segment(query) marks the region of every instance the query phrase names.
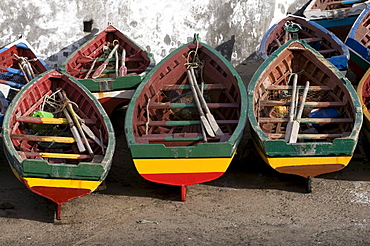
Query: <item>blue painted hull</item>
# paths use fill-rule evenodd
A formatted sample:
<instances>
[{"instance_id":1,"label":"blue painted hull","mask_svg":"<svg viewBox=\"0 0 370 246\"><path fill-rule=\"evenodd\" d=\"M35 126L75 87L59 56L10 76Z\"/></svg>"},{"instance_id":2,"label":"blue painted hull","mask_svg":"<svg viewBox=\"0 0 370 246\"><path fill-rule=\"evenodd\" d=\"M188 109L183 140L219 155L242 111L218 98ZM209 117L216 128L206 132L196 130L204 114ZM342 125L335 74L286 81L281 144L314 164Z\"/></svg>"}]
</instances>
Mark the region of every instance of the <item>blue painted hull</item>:
<instances>
[{"instance_id":1,"label":"blue painted hull","mask_svg":"<svg viewBox=\"0 0 370 246\"><path fill-rule=\"evenodd\" d=\"M319 52L322 52L326 59L331 62L334 66L340 70L348 70L349 51L345 44L335 35L331 32L325 28L318 24L305 18L297 16L289 15L281 20L277 23L272 26L266 33L262 39L260 47L259 52L262 58L266 60L271 54L271 48L276 39L279 39L281 44L284 44L281 40L282 35L286 35L285 26L288 23L293 22L304 28L304 32L299 31L290 35L294 36L296 35L298 39L305 41L313 48ZM329 45L331 49L336 50L335 55L324 55ZM312 37L310 37L306 34L309 32ZM316 42L311 40L316 39Z\"/></svg>"}]
</instances>

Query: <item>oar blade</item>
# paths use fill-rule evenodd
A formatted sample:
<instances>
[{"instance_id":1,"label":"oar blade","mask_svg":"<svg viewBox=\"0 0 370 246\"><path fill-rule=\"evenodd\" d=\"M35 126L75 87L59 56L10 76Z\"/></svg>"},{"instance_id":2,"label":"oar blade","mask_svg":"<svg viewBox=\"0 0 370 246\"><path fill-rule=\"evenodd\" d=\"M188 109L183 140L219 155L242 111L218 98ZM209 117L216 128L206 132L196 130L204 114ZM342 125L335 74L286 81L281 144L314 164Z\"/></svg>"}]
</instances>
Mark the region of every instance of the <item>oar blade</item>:
<instances>
[{"instance_id":1,"label":"oar blade","mask_svg":"<svg viewBox=\"0 0 370 246\"><path fill-rule=\"evenodd\" d=\"M124 65L122 65L119 70L119 76L126 76L127 74L127 67Z\"/></svg>"},{"instance_id":2,"label":"oar blade","mask_svg":"<svg viewBox=\"0 0 370 246\"><path fill-rule=\"evenodd\" d=\"M105 69L107 65L107 64L105 61L103 64L98 67L95 71L92 76L93 79L98 78Z\"/></svg>"},{"instance_id":3,"label":"oar blade","mask_svg":"<svg viewBox=\"0 0 370 246\"><path fill-rule=\"evenodd\" d=\"M295 120L292 125L292 127L291 134L289 139L289 143L295 143L297 142L298 134L300 127L300 123L296 120Z\"/></svg>"},{"instance_id":4,"label":"oar blade","mask_svg":"<svg viewBox=\"0 0 370 246\"><path fill-rule=\"evenodd\" d=\"M215 135L212 129L212 128L209 123L205 116L200 116L201 121L208 135L212 137L215 137Z\"/></svg>"},{"instance_id":5,"label":"oar blade","mask_svg":"<svg viewBox=\"0 0 370 246\"><path fill-rule=\"evenodd\" d=\"M214 117L211 113L207 113L206 116L213 130L216 134L218 136L223 136L224 134L219 126L216 121Z\"/></svg>"}]
</instances>

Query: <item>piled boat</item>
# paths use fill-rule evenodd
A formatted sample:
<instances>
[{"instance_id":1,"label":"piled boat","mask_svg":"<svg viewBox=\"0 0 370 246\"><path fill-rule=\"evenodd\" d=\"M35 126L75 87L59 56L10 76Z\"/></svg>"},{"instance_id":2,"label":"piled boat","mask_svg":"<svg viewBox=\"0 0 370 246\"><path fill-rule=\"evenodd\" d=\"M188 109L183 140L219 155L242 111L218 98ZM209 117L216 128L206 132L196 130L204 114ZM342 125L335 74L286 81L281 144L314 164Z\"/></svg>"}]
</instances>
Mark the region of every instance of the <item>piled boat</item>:
<instances>
[{"instance_id":1,"label":"piled boat","mask_svg":"<svg viewBox=\"0 0 370 246\"><path fill-rule=\"evenodd\" d=\"M227 169L235 153L241 138L246 121L246 92L245 87L240 77L230 63L213 48L199 41L196 35L194 41L184 45L171 53L157 65L153 69L139 86L129 104L126 115L125 124L126 136L135 166L141 176L149 181L181 187L181 200L186 200L186 186L211 181L221 176Z\"/></svg>"},{"instance_id":2,"label":"piled boat","mask_svg":"<svg viewBox=\"0 0 370 246\"><path fill-rule=\"evenodd\" d=\"M344 41L348 33L359 14L369 5L370 5L370 1L360 0L342 0L338 1L334 0L312 0L306 8L303 13L305 17L316 22L330 31L331 31L342 40Z\"/></svg>"},{"instance_id":3,"label":"piled boat","mask_svg":"<svg viewBox=\"0 0 370 246\"><path fill-rule=\"evenodd\" d=\"M349 63L349 67L354 74L356 75L356 79L359 81L368 69L370 66L370 6L367 6L358 17L352 27L345 41L345 43L349 48L351 56Z\"/></svg>"},{"instance_id":4,"label":"piled boat","mask_svg":"<svg viewBox=\"0 0 370 246\"><path fill-rule=\"evenodd\" d=\"M106 113L96 98L82 85L68 76L56 70L49 70L28 83L18 92L5 114L3 125L3 142L4 152L12 170L18 179L29 189L35 193L54 201L57 205L56 219L60 219L62 204L75 198L86 196L95 190L106 177L111 165L115 144L113 127Z\"/></svg>"},{"instance_id":5,"label":"piled boat","mask_svg":"<svg viewBox=\"0 0 370 246\"><path fill-rule=\"evenodd\" d=\"M316 23L302 17L292 15L288 15L272 26L270 28L266 33L263 38L260 45L259 52L262 58L266 60L278 48L291 39L299 39L307 43L327 59L340 70L346 71L348 67L349 52L346 46L340 39L323 27Z\"/></svg>"},{"instance_id":6,"label":"piled boat","mask_svg":"<svg viewBox=\"0 0 370 246\"><path fill-rule=\"evenodd\" d=\"M89 89L99 100L109 115L117 107L128 103L132 96L135 89L155 64L152 54L145 51L133 41L112 25L108 27L83 45L70 55L62 65L61 70L71 75Z\"/></svg>"},{"instance_id":7,"label":"piled boat","mask_svg":"<svg viewBox=\"0 0 370 246\"><path fill-rule=\"evenodd\" d=\"M49 69L43 60L37 57L36 53L30 44L23 38L13 42L0 49L0 101L1 103L0 124L2 121L6 110L9 103L14 97L21 87L38 75L48 70Z\"/></svg>"},{"instance_id":8,"label":"piled boat","mask_svg":"<svg viewBox=\"0 0 370 246\"><path fill-rule=\"evenodd\" d=\"M275 51L258 69L250 82L248 88L248 114L252 136L258 151L267 164L279 172L289 174L299 175L307 179L307 190L311 192L311 178L321 174L337 171L345 167L350 161L355 149L362 123L362 112L358 97L351 83L340 71L310 46L300 40L290 40Z\"/></svg>"},{"instance_id":9,"label":"piled boat","mask_svg":"<svg viewBox=\"0 0 370 246\"><path fill-rule=\"evenodd\" d=\"M357 89L357 93L359 97L363 112L364 120L364 124L362 130L362 131L368 142L370 142L370 111L369 113L370 107L370 70L369 68L366 72L358 85Z\"/></svg>"}]
</instances>

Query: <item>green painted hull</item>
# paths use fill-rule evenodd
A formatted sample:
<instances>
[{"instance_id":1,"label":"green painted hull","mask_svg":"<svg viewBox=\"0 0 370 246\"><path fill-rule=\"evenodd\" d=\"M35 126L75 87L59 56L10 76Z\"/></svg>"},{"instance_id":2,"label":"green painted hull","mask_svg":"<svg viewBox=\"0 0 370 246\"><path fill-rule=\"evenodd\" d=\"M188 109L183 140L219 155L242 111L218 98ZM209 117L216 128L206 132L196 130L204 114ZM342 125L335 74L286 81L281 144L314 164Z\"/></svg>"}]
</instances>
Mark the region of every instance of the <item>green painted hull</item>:
<instances>
[{"instance_id":1,"label":"green painted hull","mask_svg":"<svg viewBox=\"0 0 370 246\"><path fill-rule=\"evenodd\" d=\"M57 80L60 73L54 70L50 70L42 74L41 74L29 83L24 86L16 96L5 114L3 126L3 142L4 152L13 170L19 178L27 178L25 177L52 179L93 180L98 181L104 180L108 173L112 162L115 146L115 140L113 127L108 116L103 108L96 98L80 83L65 75L61 75L64 79L66 83L69 82L76 92L80 92L84 97L88 97L89 104L96 110L96 115L101 115L100 120L104 121L103 122L101 127L105 129L107 133L107 140L104 158L98 162L91 161L87 162L82 161L77 164L53 163L40 159L25 159L19 155L19 149L15 149L10 135L13 133L10 124L14 115L14 110L18 107L16 103L26 99L25 94L31 94L30 90L32 90L37 87L38 81L51 74L56 72ZM49 77L53 79L54 74Z\"/></svg>"},{"instance_id":2,"label":"green painted hull","mask_svg":"<svg viewBox=\"0 0 370 246\"><path fill-rule=\"evenodd\" d=\"M237 126L228 140L228 141L215 143L209 142L203 142L199 143L195 146L167 146L164 144L139 144L135 139L133 125L133 116L136 109L135 106L135 101L142 96L141 93L143 89L157 71L159 69L172 61L173 57L190 44L190 43L184 45L173 52L153 68L144 80L139 86L134 94L127 110L125 122L125 129L127 141L133 158L138 159L146 158L151 159L172 159L176 160L176 158L229 158L233 156L242 137L247 118L247 100L241 100L240 111L240 115ZM231 74L236 79L239 92L242 99L246 98L247 94L243 81L234 68L221 54L211 47L205 44L201 43L202 47L209 50L226 69L230 70ZM181 88L187 88L187 85L181 85ZM196 139L186 139L185 141L198 140ZM195 123L200 121L191 121ZM185 104L180 104L185 107ZM170 137L168 140L171 141Z\"/></svg>"},{"instance_id":3,"label":"green painted hull","mask_svg":"<svg viewBox=\"0 0 370 246\"><path fill-rule=\"evenodd\" d=\"M285 44L281 47L268 59L259 67L249 84L248 89L248 115L251 128L251 133L254 140L261 152L266 158L281 157L299 157L332 156L352 156L356 146L362 123L362 112L360 102L355 90L350 82L342 73L329 63L322 56L307 45L302 42L302 45L307 49L312 51L317 57L317 62L326 64L327 67L334 71L334 73L345 87L350 98L354 113L353 118L353 126L352 131L348 133L348 136L336 138L330 142L326 141L321 142L319 141L309 141L293 143L288 143L283 139L273 139L267 136L260 127L255 114L255 106L254 99L257 82L261 76L264 76L264 72L269 69L270 64L276 63L280 53L290 45L294 40Z\"/></svg>"}]
</instances>

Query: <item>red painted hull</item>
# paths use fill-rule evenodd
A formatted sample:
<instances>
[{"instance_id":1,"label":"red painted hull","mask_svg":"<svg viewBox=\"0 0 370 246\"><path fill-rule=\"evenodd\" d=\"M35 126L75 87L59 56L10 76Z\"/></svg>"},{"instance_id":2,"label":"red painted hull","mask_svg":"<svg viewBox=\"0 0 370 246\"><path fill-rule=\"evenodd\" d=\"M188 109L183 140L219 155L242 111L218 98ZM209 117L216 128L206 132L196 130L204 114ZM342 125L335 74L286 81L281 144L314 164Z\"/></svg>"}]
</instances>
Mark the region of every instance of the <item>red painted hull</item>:
<instances>
[{"instance_id":1,"label":"red painted hull","mask_svg":"<svg viewBox=\"0 0 370 246\"><path fill-rule=\"evenodd\" d=\"M152 182L154 182L171 185L180 186L187 186L202 183L211 181L216 179L220 177L225 173L223 172L212 172L208 173L175 173L153 174L141 174L144 178Z\"/></svg>"},{"instance_id":2,"label":"red painted hull","mask_svg":"<svg viewBox=\"0 0 370 246\"><path fill-rule=\"evenodd\" d=\"M115 109L120 106L126 105L129 103L130 99L117 98L111 97L104 97L106 98L101 98L97 100L101 103L101 104L105 110L109 117L111 115L114 110Z\"/></svg>"}]
</instances>

